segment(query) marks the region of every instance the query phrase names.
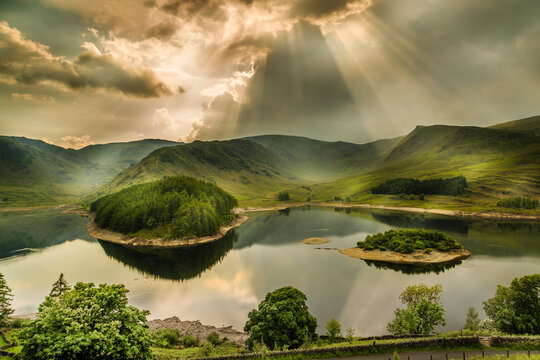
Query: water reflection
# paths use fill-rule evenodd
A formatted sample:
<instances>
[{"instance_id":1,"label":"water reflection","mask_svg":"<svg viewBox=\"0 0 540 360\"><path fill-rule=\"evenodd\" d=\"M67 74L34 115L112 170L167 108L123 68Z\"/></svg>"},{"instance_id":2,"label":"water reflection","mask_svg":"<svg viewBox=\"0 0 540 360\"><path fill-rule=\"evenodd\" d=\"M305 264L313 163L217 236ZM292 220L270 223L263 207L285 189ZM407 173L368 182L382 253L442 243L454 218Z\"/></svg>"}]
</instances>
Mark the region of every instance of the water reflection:
<instances>
[{"instance_id":1,"label":"water reflection","mask_svg":"<svg viewBox=\"0 0 540 360\"><path fill-rule=\"evenodd\" d=\"M0 213L0 258L4 258L28 254L40 249L55 245L78 238L90 241L95 241L93 238L89 237L86 231L86 227L87 219L76 215L62 213L55 210L39 210L41 211L13 212Z\"/></svg>"},{"instance_id":2,"label":"water reflection","mask_svg":"<svg viewBox=\"0 0 540 360\"><path fill-rule=\"evenodd\" d=\"M378 269L388 269L400 272L406 274L421 274L432 273L439 274L443 273L447 270L453 268L462 263L462 261L460 260L453 261L440 264L428 264L420 266L401 264L388 263L376 261L364 260L369 266L372 266Z\"/></svg>"},{"instance_id":3,"label":"water reflection","mask_svg":"<svg viewBox=\"0 0 540 360\"><path fill-rule=\"evenodd\" d=\"M99 243L108 256L124 264L145 274L151 275L157 278L161 278L173 280L185 280L200 276L200 274L222 261L228 252L232 249L234 244L238 239L238 235L234 229L227 233L224 237L219 240L209 243L182 249L140 249L136 250L119 245L99 240Z\"/></svg>"}]
</instances>

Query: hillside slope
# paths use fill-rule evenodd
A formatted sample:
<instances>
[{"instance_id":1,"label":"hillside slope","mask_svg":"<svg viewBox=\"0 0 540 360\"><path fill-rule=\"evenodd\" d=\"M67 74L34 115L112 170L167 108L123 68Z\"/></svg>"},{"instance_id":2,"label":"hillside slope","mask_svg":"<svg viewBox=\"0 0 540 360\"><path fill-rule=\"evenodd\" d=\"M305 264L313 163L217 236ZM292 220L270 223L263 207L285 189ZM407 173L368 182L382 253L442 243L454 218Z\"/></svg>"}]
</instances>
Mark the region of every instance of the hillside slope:
<instances>
[{"instance_id":1,"label":"hillside slope","mask_svg":"<svg viewBox=\"0 0 540 360\"><path fill-rule=\"evenodd\" d=\"M0 201L3 205L12 206L16 205L73 202L85 192L109 180L122 169L140 160L150 152L160 147L179 144L175 142L159 140L146 140L130 142L99 145L93 145L79 150L67 149L40 141L21 137L0 136Z\"/></svg>"},{"instance_id":2,"label":"hillside slope","mask_svg":"<svg viewBox=\"0 0 540 360\"><path fill-rule=\"evenodd\" d=\"M440 196L434 196L438 207L446 206L458 208L491 205L498 198L508 196L540 196L540 138L532 132L527 132L495 128L463 127L434 125L425 127L419 126L386 154L379 168L360 175L343 178L330 183L317 186L314 190L318 195L315 199L324 200L336 196L351 197L353 201L386 204L397 204L411 206L426 206L422 201L404 197L394 196L372 195L369 190L372 186L380 184L387 180L403 177L425 178L438 177L449 177L461 175L466 177L470 187L465 195L456 198ZM540 124L540 118L536 118L536 123Z\"/></svg>"}]
</instances>

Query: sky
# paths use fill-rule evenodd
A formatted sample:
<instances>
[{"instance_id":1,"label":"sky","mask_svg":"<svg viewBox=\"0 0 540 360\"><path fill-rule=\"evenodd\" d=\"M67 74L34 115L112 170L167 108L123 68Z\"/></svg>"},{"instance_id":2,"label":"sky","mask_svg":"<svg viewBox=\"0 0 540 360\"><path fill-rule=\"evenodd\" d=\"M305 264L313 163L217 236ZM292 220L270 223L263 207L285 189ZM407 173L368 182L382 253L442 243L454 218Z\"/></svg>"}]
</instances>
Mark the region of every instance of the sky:
<instances>
[{"instance_id":1,"label":"sky","mask_svg":"<svg viewBox=\"0 0 540 360\"><path fill-rule=\"evenodd\" d=\"M484 126L540 114L540 2L535 0L130 0L0 0L0 134L34 138L65 147L80 148L90 144L153 138L186 141L224 139L264 134L290 134L331 141L365 142L404 135L419 125L439 124Z\"/></svg>"}]
</instances>

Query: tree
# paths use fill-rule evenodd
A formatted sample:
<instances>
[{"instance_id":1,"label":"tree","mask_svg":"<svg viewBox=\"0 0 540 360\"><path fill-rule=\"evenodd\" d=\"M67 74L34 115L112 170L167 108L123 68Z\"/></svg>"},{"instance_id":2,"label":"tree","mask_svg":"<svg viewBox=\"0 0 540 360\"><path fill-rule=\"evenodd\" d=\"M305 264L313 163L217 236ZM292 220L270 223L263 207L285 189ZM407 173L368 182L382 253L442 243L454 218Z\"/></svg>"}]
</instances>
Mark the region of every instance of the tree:
<instances>
[{"instance_id":1,"label":"tree","mask_svg":"<svg viewBox=\"0 0 540 360\"><path fill-rule=\"evenodd\" d=\"M445 325L444 310L440 302L440 296L442 292L442 286L439 284L429 287L423 284L409 286L400 294L400 301L408 306L404 309L395 309L395 319L386 325L389 332L396 335L415 334L421 334L426 335L432 332L439 325Z\"/></svg>"},{"instance_id":2,"label":"tree","mask_svg":"<svg viewBox=\"0 0 540 360\"><path fill-rule=\"evenodd\" d=\"M154 358L151 352L151 340L146 317L150 313L127 305L128 301L126 295L128 291L123 285L109 285L103 284L96 287L91 283L77 283L72 290L66 292L58 298L46 297L45 301L39 306L39 311L36 318L29 327L20 332L19 339L22 346L21 357L25 359L148 359Z\"/></svg>"},{"instance_id":3,"label":"tree","mask_svg":"<svg viewBox=\"0 0 540 360\"><path fill-rule=\"evenodd\" d=\"M163 329L156 330L153 334L153 338L155 346L163 348L169 348L177 344L178 344L180 335L178 330L174 329L167 328Z\"/></svg>"},{"instance_id":4,"label":"tree","mask_svg":"<svg viewBox=\"0 0 540 360\"><path fill-rule=\"evenodd\" d=\"M287 286L273 291L267 294L264 300L259 304L258 309L251 310L248 315L248 320L244 327L244 331L250 331L250 337L246 340L246 344L251 350L257 342L262 342L269 348L273 348L277 345L280 349L287 345L290 348L298 348L303 342L306 337L312 338L315 334L315 330L317 326L317 320L309 312L306 303L307 298L301 291L291 286Z\"/></svg>"},{"instance_id":5,"label":"tree","mask_svg":"<svg viewBox=\"0 0 540 360\"><path fill-rule=\"evenodd\" d=\"M325 326L327 330L327 334L329 338L330 341L333 342L337 339L336 338L341 336L341 325L334 317L327 322Z\"/></svg>"},{"instance_id":6,"label":"tree","mask_svg":"<svg viewBox=\"0 0 540 360\"><path fill-rule=\"evenodd\" d=\"M62 295L64 292L72 290L68 283L65 279L63 273L61 273L58 279L52 286L52 288L49 294L49 296L58 298L61 294Z\"/></svg>"},{"instance_id":7,"label":"tree","mask_svg":"<svg viewBox=\"0 0 540 360\"><path fill-rule=\"evenodd\" d=\"M7 325L10 315L15 311L11 307L11 303L13 296L12 292L5 279L3 275L0 272L0 326L4 326Z\"/></svg>"},{"instance_id":8,"label":"tree","mask_svg":"<svg viewBox=\"0 0 540 360\"><path fill-rule=\"evenodd\" d=\"M281 201L286 201L290 200L290 196L288 192L287 191L283 191L278 194L278 200Z\"/></svg>"},{"instance_id":9,"label":"tree","mask_svg":"<svg viewBox=\"0 0 540 360\"><path fill-rule=\"evenodd\" d=\"M354 339L355 331L352 327L348 327L346 331L346 338L349 343L352 343L353 339Z\"/></svg>"},{"instance_id":10,"label":"tree","mask_svg":"<svg viewBox=\"0 0 540 360\"><path fill-rule=\"evenodd\" d=\"M540 274L536 274L514 279L511 283L510 287L498 286L494 297L483 302L483 307L487 315L493 322L494 327L502 332L516 334L540 334Z\"/></svg>"},{"instance_id":11,"label":"tree","mask_svg":"<svg viewBox=\"0 0 540 360\"><path fill-rule=\"evenodd\" d=\"M471 330L475 332L479 330L480 329L481 321L480 321L478 312L476 311L474 307L469 307L467 313L466 318L466 322L464 328L467 329Z\"/></svg>"}]
</instances>

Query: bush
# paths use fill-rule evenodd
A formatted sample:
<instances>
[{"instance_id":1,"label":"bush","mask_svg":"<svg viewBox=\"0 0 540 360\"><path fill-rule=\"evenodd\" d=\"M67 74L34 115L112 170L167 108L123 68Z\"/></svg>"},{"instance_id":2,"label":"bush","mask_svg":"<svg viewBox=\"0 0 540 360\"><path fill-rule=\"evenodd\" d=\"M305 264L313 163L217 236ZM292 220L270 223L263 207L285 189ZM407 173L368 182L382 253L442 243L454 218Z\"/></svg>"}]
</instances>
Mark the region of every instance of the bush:
<instances>
[{"instance_id":1,"label":"bush","mask_svg":"<svg viewBox=\"0 0 540 360\"><path fill-rule=\"evenodd\" d=\"M211 332L207 337L206 339L208 343L212 344L213 346L217 346L221 343L219 335L217 332Z\"/></svg>"},{"instance_id":2,"label":"bush","mask_svg":"<svg viewBox=\"0 0 540 360\"><path fill-rule=\"evenodd\" d=\"M127 305L128 301L126 295L128 291L123 285L107 285L103 284L96 287L91 283L77 283L72 290L64 293L58 298L48 297L39 307L37 319L33 321L29 327L21 331L18 336L22 346L21 357L25 359L148 359L154 358L151 352L151 340L146 317L149 313Z\"/></svg>"},{"instance_id":3,"label":"bush","mask_svg":"<svg viewBox=\"0 0 540 360\"><path fill-rule=\"evenodd\" d=\"M198 347L200 344L199 339L194 337L190 335L187 335L183 337L181 341L183 345L187 348L194 347Z\"/></svg>"},{"instance_id":4,"label":"bush","mask_svg":"<svg viewBox=\"0 0 540 360\"><path fill-rule=\"evenodd\" d=\"M434 249L441 251L448 251L454 249L463 249L462 245L452 238L438 231L428 231L420 229L401 229L399 230L389 230L384 233L379 233L367 236L364 241L357 242L357 246L365 250L372 250L376 249L383 250L389 250L401 253L410 253L417 249L430 251Z\"/></svg>"},{"instance_id":5,"label":"bush","mask_svg":"<svg viewBox=\"0 0 540 360\"><path fill-rule=\"evenodd\" d=\"M523 208L524 209L537 209L539 202L537 199L525 197L513 197L511 198L503 199L498 201L497 204L498 207L512 208L519 209Z\"/></svg>"},{"instance_id":6,"label":"bush","mask_svg":"<svg viewBox=\"0 0 540 360\"><path fill-rule=\"evenodd\" d=\"M204 236L216 233L223 224L232 220L235 216L229 211L237 205L237 200L229 194L213 184L185 176L167 178L149 183L131 186L119 192L101 198L91 204L91 211L95 212L95 221L98 226L126 234L132 234L144 229L154 230L159 236L180 238L194 236Z\"/></svg>"},{"instance_id":7,"label":"bush","mask_svg":"<svg viewBox=\"0 0 540 360\"><path fill-rule=\"evenodd\" d=\"M161 329L154 332L153 337L154 342L157 347L169 348L178 344L180 335L178 330L174 329Z\"/></svg>"},{"instance_id":8,"label":"bush","mask_svg":"<svg viewBox=\"0 0 540 360\"><path fill-rule=\"evenodd\" d=\"M252 350L256 342L262 341L267 347L273 349L276 345L279 349L287 346L292 349L299 347L307 337L312 338L315 334L315 330L317 326L317 321L309 312L306 303L307 298L301 291L293 287L287 286L273 291L267 294L264 300L259 304L258 309L254 309L248 313L248 320L244 327L244 331L251 333L245 344Z\"/></svg>"},{"instance_id":9,"label":"bush","mask_svg":"<svg viewBox=\"0 0 540 360\"><path fill-rule=\"evenodd\" d=\"M287 191L283 191L279 193L277 198L279 202L280 201L286 201L290 200L290 197L288 192Z\"/></svg>"}]
</instances>

